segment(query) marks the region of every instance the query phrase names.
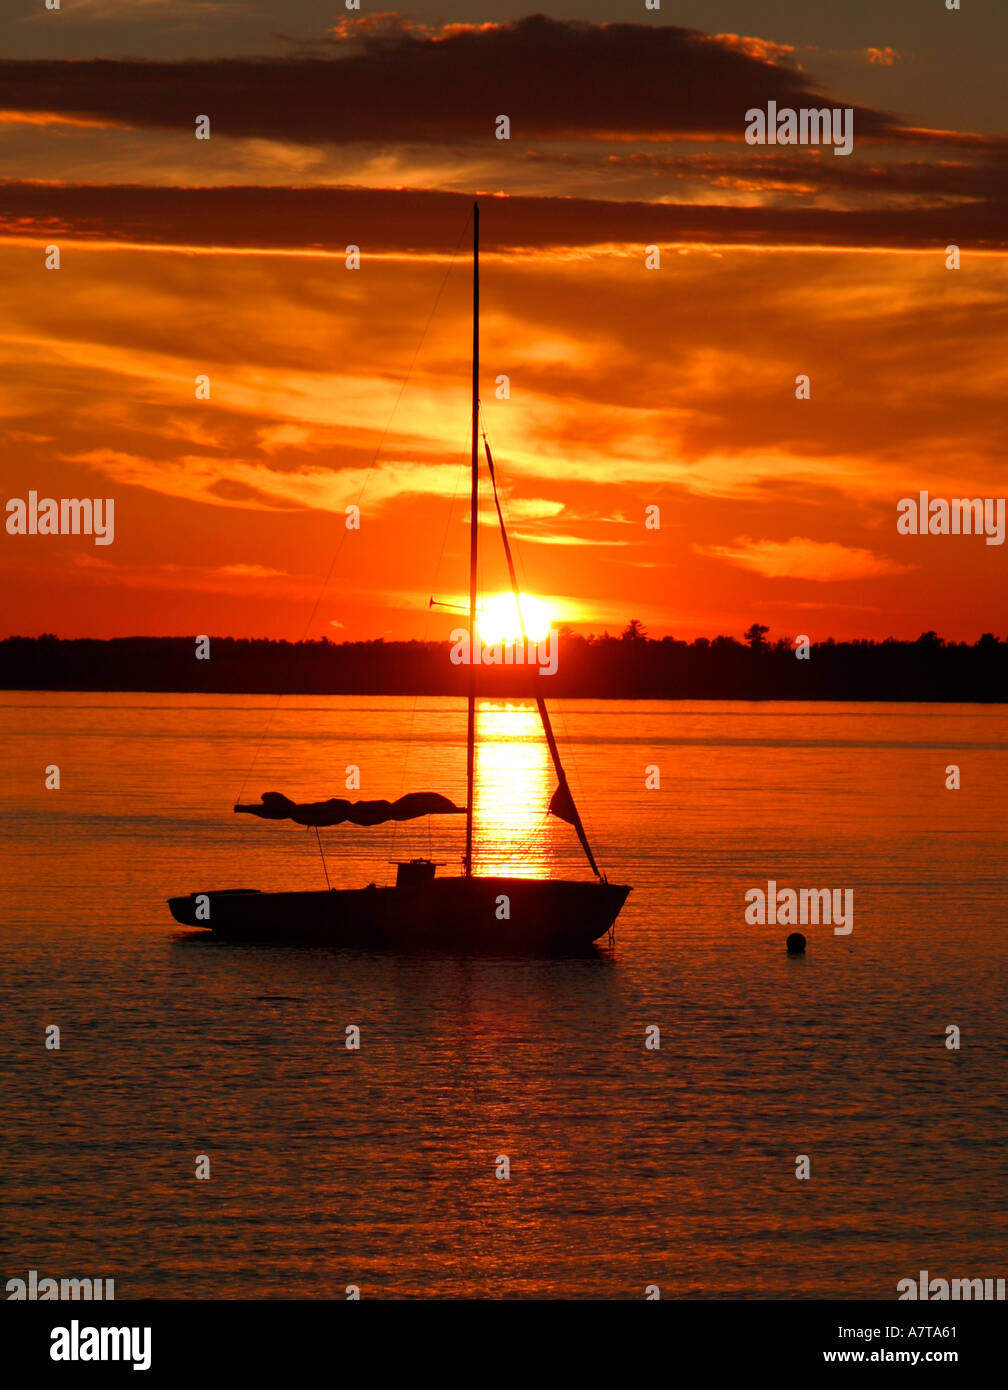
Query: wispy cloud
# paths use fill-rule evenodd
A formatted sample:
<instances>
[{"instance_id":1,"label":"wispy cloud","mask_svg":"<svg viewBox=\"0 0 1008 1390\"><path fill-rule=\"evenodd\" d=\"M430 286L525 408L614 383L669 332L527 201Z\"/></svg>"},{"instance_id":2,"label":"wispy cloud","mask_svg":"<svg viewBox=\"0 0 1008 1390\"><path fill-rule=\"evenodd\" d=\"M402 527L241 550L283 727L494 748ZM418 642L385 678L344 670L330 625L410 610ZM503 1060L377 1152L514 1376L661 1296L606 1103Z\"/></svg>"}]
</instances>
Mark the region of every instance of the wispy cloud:
<instances>
[{"instance_id":1,"label":"wispy cloud","mask_svg":"<svg viewBox=\"0 0 1008 1390\"><path fill-rule=\"evenodd\" d=\"M166 462L110 449L94 449L71 456L68 461L89 466L116 483L218 507L263 510L307 509L343 513L348 505L358 505L364 497L371 509L394 498L415 495L452 497L457 489L458 469L452 465L384 465L371 469L350 468L337 471L316 467L290 471L281 471L235 459L185 456Z\"/></svg>"},{"instance_id":2,"label":"wispy cloud","mask_svg":"<svg viewBox=\"0 0 1008 1390\"><path fill-rule=\"evenodd\" d=\"M472 203L472 195L399 189L234 187L181 188L0 182L0 236L24 238L62 234L72 241L224 251L241 248L344 255L347 244L359 245L363 257L387 253L452 253ZM949 236L949 195L961 200L953 221L959 241L977 249L1008 247L1003 201L1008 183L1008 162L998 162L968 180L953 166L948 169L948 191L941 192L941 170L931 172L934 206L892 201L890 206L855 208L662 203L519 195L484 199L484 252L558 248L610 248L613 254L640 256L645 245L712 244L797 247L912 248L944 246ZM752 168L751 179L774 177L764 163ZM899 192L908 179L896 170L893 187Z\"/></svg>"},{"instance_id":3,"label":"wispy cloud","mask_svg":"<svg viewBox=\"0 0 1008 1390\"><path fill-rule=\"evenodd\" d=\"M900 61L903 55L893 48L887 47L868 47L865 52L869 64L890 67L894 66L896 62Z\"/></svg>"},{"instance_id":4,"label":"wispy cloud","mask_svg":"<svg viewBox=\"0 0 1008 1390\"><path fill-rule=\"evenodd\" d=\"M710 545L693 547L700 554L720 559L757 573L766 578L786 578L824 582L853 580L907 572L914 567L900 564L883 555L833 542L816 541L805 537L792 537L785 541L762 540L740 537L730 546Z\"/></svg>"}]
</instances>

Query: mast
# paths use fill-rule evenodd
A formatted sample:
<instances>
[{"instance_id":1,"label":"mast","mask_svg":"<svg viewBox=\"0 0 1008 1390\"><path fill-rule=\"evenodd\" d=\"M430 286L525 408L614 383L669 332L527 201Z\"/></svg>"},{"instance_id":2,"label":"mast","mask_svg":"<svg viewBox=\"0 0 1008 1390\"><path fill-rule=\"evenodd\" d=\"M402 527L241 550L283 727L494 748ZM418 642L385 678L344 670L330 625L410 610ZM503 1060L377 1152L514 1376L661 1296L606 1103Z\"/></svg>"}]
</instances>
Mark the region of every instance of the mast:
<instances>
[{"instance_id":1,"label":"mast","mask_svg":"<svg viewBox=\"0 0 1008 1390\"><path fill-rule=\"evenodd\" d=\"M476 610L478 519L478 427L479 405L478 393L479 359L479 203L474 201L473 266L473 310L471 496L469 606L469 648L470 674L468 698L466 840L464 876L472 877L475 742L476 660Z\"/></svg>"}]
</instances>

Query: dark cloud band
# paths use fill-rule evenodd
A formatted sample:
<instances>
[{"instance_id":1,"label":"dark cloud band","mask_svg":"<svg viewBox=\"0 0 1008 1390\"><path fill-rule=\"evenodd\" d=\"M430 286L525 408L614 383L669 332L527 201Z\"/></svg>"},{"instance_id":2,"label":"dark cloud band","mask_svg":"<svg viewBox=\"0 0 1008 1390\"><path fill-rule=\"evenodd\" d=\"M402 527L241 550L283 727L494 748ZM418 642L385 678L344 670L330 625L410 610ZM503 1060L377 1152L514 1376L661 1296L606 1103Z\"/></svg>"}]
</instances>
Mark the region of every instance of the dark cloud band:
<instances>
[{"instance_id":1,"label":"dark cloud band","mask_svg":"<svg viewBox=\"0 0 1008 1390\"><path fill-rule=\"evenodd\" d=\"M211 114L214 131L226 136L271 138L309 145L366 141L455 142L490 140L496 114L509 115L514 137L698 135L741 131L746 109L774 100L785 106L817 106L837 104L811 88L799 68L752 51L731 35L710 37L698 31L670 26L562 22L534 15L512 23L480 26L456 25L437 31L398 25L357 28L349 38L333 39L318 56L176 62L120 61L11 61L0 63L0 99L7 110L64 112L145 127L189 131L196 114ZM855 108L859 138L897 130L894 118L866 108Z\"/></svg>"},{"instance_id":2,"label":"dark cloud band","mask_svg":"<svg viewBox=\"0 0 1008 1390\"><path fill-rule=\"evenodd\" d=\"M0 182L0 234L204 247L342 251L351 242L370 252L450 252L456 245L472 204L470 196L446 192L355 188L285 188L271 187L175 188L128 185L64 185ZM484 198L481 228L484 249L503 251L556 247L693 243L858 247L890 249L944 246L950 239L977 249L1004 250L1008 245L1008 227L1001 202L863 210L689 205L524 196Z\"/></svg>"}]
</instances>

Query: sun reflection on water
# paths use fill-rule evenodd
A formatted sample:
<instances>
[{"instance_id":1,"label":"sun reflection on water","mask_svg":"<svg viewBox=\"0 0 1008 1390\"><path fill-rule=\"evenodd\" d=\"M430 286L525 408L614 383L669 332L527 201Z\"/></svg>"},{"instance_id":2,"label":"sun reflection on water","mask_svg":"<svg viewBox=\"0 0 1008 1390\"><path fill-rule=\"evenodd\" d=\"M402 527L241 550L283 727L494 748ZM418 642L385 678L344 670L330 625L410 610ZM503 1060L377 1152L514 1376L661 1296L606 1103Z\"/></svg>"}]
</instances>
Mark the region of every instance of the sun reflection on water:
<instances>
[{"instance_id":1,"label":"sun reflection on water","mask_svg":"<svg viewBox=\"0 0 1008 1390\"><path fill-rule=\"evenodd\" d=\"M535 878L548 878L552 862L552 825L546 814L555 781L536 706L482 702L478 706L474 806L474 831L476 871L483 875L510 875Z\"/></svg>"}]
</instances>

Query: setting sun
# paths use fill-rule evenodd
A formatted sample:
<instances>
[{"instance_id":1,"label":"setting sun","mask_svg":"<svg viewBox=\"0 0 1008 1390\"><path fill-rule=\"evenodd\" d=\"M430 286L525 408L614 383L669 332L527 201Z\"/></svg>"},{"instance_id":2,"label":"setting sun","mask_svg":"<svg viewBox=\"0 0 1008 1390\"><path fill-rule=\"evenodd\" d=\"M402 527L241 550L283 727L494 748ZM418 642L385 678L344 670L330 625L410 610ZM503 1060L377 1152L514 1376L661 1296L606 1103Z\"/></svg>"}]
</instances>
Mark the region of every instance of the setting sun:
<instances>
[{"instance_id":1,"label":"setting sun","mask_svg":"<svg viewBox=\"0 0 1008 1390\"><path fill-rule=\"evenodd\" d=\"M531 641L538 642L547 638L551 625L551 617L542 601L531 596L521 594L521 614L513 593L502 593L486 600L478 616L477 627L480 640L486 646L521 641L523 635L522 622L524 618L524 635Z\"/></svg>"}]
</instances>

